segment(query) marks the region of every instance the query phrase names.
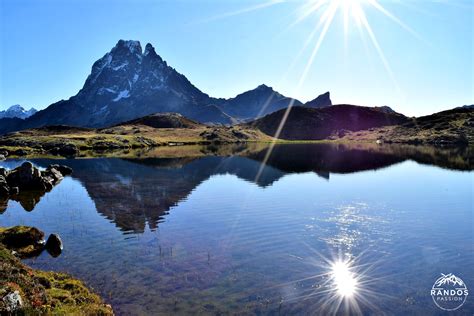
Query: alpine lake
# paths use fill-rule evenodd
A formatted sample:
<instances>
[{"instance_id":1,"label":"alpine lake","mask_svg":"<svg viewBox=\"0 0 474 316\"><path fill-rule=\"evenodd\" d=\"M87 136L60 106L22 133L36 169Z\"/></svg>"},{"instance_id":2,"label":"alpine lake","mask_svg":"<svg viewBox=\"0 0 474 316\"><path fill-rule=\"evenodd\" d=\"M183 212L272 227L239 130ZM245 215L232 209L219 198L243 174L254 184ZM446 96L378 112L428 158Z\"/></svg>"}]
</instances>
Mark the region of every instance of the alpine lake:
<instances>
[{"instance_id":1,"label":"alpine lake","mask_svg":"<svg viewBox=\"0 0 474 316\"><path fill-rule=\"evenodd\" d=\"M474 292L474 150L470 148L443 148L388 145L279 144L272 147L267 144L242 144L223 146L177 146L123 155L119 158L27 159L42 169L55 162L71 167L75 171L44 196L31 194L9 203L0 210L0 226L28 225L37 227L47 233L59 233L65 248L59 257L53 258L46 252L25 262L33 268L66 272L84 281L110 304L118 315L195 314L281 315L350 314L444 315L445 311L437 307L430 294L433 283L443 274L454 273ZM452 314L465 315L474 313L474 294ZM23 159L6 159L0 166L13 169L22 163Z\"/></svg>"}]
</instances>

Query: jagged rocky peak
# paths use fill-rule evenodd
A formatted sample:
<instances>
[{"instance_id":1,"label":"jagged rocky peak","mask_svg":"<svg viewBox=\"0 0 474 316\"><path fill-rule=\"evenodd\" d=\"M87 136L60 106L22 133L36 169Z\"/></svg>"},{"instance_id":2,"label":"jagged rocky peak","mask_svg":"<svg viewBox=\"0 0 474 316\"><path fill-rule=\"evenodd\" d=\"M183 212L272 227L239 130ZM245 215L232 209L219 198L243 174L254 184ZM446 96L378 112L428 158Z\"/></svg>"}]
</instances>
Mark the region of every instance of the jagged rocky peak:
<instances>
[{"instance_id":1,"label":"jagged rocky peak","mask_svg":"<svg viewBox=\"0 0 474 316\"><path fill-rule=\"evenodd\" d=\"M305 106L316 108L320 108L330 106L332 105L332 102L330 98L330 92L326 92L320 95L316 98L306 103Z\"/></svg>"},{"instance_id":2,"label":"jagged rocky peak","mask_svg":"<svg viewBox=\"0 0 474 316\"><path fill-rule=\"evenodd\" d=\"M141 45L139 41L129 40L124 40L120 39L117 43L112 49L110 52L113 56L120 55L135 55L141 57L142 53L142 49Z\"/></svg>"},{"instance_id":3,"label":"jagged rocky peak","mask_svg":"<svg viewBox=\"0 0 474 316\"><path fill-rule=\"evenodd\" d=\"M131 40L121 40L123 39L119 40L115 47L112 50L112 51L117 50L127 49L130 53L138 54L142 54L142 49L141 45L139 41Z\"/></svg>"},{"instance_id":4,"label":"jagged rocky peak","mask_svg":"<svg viewBox=\"0 0 474 316\"><path fill-rule=\"evenodd\" d=\"M118 71L125 71L131 67L137 67L141 62L143 58L142 48L139 41L127 40L119 40L115 46L107 53L93 64L91 74L86 82L86 85L95 83L98 78L103 74L105 70L117 72Z\"/></svg>"},{"instance_id":5,"label":"jagged rocky peak","mask_svg":"<svg viewBox=\"0 0 474 316\"><path fill-rule=\"evenodd\" d=\"M151 43L147 43L145 47L144 55L146 56L151 55L157 55L155 49Z\"/></svg>"}]
</instances>

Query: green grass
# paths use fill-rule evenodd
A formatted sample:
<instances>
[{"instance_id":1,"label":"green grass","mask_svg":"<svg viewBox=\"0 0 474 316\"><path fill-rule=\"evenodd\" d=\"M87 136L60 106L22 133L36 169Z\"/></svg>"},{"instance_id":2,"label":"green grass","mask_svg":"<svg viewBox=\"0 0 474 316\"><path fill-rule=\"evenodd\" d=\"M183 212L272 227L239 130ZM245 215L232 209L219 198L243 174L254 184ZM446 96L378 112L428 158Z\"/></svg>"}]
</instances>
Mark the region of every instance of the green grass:
<instances>
[{"instance_id":1,"label":"green grass","mask_svg":"<svg viewBox=\"0 0 474 316\"><path fill-rule=\"evenodd\" d=\"M0 298L15 291L18 291L22 299L24 305L18 314L51 315L112 315L113 312L110 306L105 304L100 297L87 288L83 282L74 278L68 274L35 270L25 265L16 257L11 253L13 252L0 243ZM24 226L19 226L12 229L20 234L26 232L32 228ZM0 314L6 313L6 307L2 299L0 302ZM6 228L0 228L0 232L5 232Z\"/></svg>"}]
</instances>

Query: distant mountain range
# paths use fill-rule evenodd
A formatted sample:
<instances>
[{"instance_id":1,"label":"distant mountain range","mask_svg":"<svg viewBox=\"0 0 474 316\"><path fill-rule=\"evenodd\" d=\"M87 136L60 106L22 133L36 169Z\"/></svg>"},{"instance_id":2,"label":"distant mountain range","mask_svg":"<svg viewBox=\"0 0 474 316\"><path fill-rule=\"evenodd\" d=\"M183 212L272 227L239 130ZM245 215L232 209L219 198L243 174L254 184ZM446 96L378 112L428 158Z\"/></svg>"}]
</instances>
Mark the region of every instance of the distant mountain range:
<instances>
[{"instance_id":1,"label":"distant mountain range","mask_svg":"<svg viewBox=\"0 0 474 316\"><path fill-rule=\"evenodd\" d=\"M254 89L238 95L232 99L213 98L197 88L184 76L168 65L156 52L152 44L146 44L144 51L139 41L120 40L111 50L93 64L91 71L83 87L75 96L52 104L24 121L0 121L0 133L48 125L66 125L86 127L104 127L131 120L155 113L174 112L203 123L229 124L252 120L286 107L290 104L301 106L302 102L284 96L266 85L261 85ZM308 106L315 107L331 105L329 93L325 94L308 103Z\"/></svg>"},{"instance_id":2,"label":"distant mountain range","mask_svg":"<svg viewBox=\"0 0 474 316\"><path fill-rule=\"evenodd\" d=\"M10 107L6 110L2 111L0 111L0 119L5 118L14 118L25 119L31 116L37 112L37 110L32 107L30 110L27 110L20 105L17 104Z\"/></svg>"}]
</instances>

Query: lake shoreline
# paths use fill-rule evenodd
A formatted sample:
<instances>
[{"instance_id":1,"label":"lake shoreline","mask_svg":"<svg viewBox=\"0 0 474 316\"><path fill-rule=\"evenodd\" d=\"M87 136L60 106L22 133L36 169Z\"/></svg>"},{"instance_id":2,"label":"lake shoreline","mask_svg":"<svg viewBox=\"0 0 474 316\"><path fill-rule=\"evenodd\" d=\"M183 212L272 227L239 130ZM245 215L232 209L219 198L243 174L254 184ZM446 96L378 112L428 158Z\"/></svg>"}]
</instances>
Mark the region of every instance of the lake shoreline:
<instances>
[{"instance_id":1,"label":"lake shoreline","mask_svg":"<svg viewBox=\"0 0 474 316\"><path fill-rule=\"evenodd\" d=\"M204 140L200 141L187 141L178 139L164 143L149 142L148 144L136 145L131 145L116 143L111 143L106 146L97 146L80 143L74 140L63 138L61 142L54 147L47 141L38 140L33 142L24 142L21 138L17 139L13 142L6 142L0 137L0 160L7 158L55 158L94 157L117 157L128 156L135 151L139 156L143 153L157 149L169 149L195 146L206 147L233 146L261 146L312 144L349 145L395 145L429 147L437 148L474 147L473 143L460 143L453 141L426 142L417 140L410 139L390 140L378 138L369 133L365 133L363 138L359 139L353 133L340 138L317 140L286 140L282 139L270 140L258 140L244 141L240 140L230 141L208 141Z\"/></svg>"},{"instance_id":2,"label":"lake shoreline","mask_svg":"<svg viewBox=\"0 0 474 316\"><path fill-rule=\"evenodd\" d=\"M35 239L44 237L44 233L34 227L20 226L6 228L0 226L0 272L3 283L0 287L0 295L2 299L0 303L0 313L76 314L114 315L111 305L104 303L102 299L81 281L68 274L34 269L20 261L17 250L13 245L24 246L20 249L32 250L22 252L22 258L38 256L38 252L35 246L41 242Z\"/></svg>"}]
</instances>

